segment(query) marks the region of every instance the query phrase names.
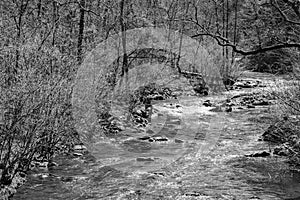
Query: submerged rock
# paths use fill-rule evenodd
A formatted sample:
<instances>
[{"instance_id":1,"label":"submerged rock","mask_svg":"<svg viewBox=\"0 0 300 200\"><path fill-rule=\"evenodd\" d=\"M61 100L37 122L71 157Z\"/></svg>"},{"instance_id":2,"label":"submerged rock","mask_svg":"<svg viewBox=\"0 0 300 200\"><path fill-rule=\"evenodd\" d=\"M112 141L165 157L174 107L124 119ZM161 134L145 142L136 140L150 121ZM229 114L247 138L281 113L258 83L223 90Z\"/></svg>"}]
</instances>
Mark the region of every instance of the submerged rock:
<instances>
[{"instance_id":1,"label":"submerged rock","mask_svg":"<svg viewBox=\"0 0 300 200\"><path fill-rule=\"evenodd\" d=\"M75 152L74 151L73 156L79 157L83 156L83 154L79 152Z\"/></svg>"},{"instance_id":2,"label":"submerged rock","mask_svg":"<svg viewBox=\"0 0 300 200\"><path fill-rule=\"evenodd\" d=\"M161 142L167 142L168 140L168 138L167 137L159 136L155 136L157 137L153 137L154 141Z\"/></svg>"},{"instance_id":3,"label":"submerged rock","mask_svg":"<svg viewBox=\"0 0 300 200\"><path fill-rule=\"evenodd\" d=\"M87 147L82 144L76 144L73 149L76 151L86 151L87 149Z\"/></svg>"},{"instance_id":4,"label":"submerged rock","mask_svg":"<svg viewBox=\"0 0 300 200\"><path fill-rule=\"evenodd\" d=\"M212 106L212 102L211 104L210 100L205 100L207 101L204 101L203 105L207 107L211 107Z\"/></svg>"},{"instance_id":5,"label":"submerged rock","mask_svg":"<svg viewBox=\"0 0 300 200\"><path fill-rule=\"evenodd\" d=\"M150 136L144 136L137 139L144 141L147 140L149 140L152 138Z\"/></svg>"},{"instance_id":6,"label":"submerged rock","mask_svg":"<svg viewBox=\"0 0 300 200\"><path fill-rule=\"evenodd\" d=\"M247 108L252 109L250 108L255 108L255 106L251 104L247 105Z\"/></svg>"},{"instance_id":7,"label":"submerged rock","mask_svg":"<svg viewBox=\"0 0 300 200\"><path fill-rule=\"evenodd\" d=\"M151 99L154 100L164 100L164 97L161 95L158 94L156 95L151 96Z\"/></svg>"},{"instance_id":8,"label":"submerged rock","mask_svg":"<svg viewBox=\"0 0 300 200\"><path fill-rule=\"evenodd\" d=\"M231 106L229 106L225 108L225 111L228 112L232 112L232 110L233 110Z\"/></svg>"},{"instance_id":9,"label":"submerged rock","mask_svg":"<svg viewBox=\"0 0 300 200\"><path fill-rule=\"evenodd\" d=\"M258 87L258 86L260 83L260 81L256 80L241 80L236 82L235 82L232 87L232 89L239 88L251 88Z\"/></svg>"},{"instance_id":10,"label":"submerged rock","mask_svg":"<svg viewBox=\"0 0 300 200\"><path fill-rule=\"evenodd\" d=\"M156 160L154 158L150 158L140 157L136 159L136 161L141 162L152 162Z\"/></svg>"},{"instance_id":11,"label":"submerged rock","mask_svg":"<svg viewBox=\"0 0 300 200\"><path fill-rule=\"evenodd\" d=\"M196 140L204 140L206 137L206 133L202 132L198 132L198 134L197 132L194 138Z\"/></svg>"},{"instance_id":12,"label":"submerged rock","mask_svg":"<svg viewBox=\"0 0 300 200\"><path fill-rule=\"evenodd\" d=\"M264 106L272 104L268 101L266 100L260 100L262 101L257 101L253 102L253 105L258 106Z\"/></svg>"},{"instance_id":13,"label":"submerged rock","mask_svg":"<svg viewBox=\"0 0 300 200\"><path fill-rule=\"evenodd\" d=\"M48 163L48 168L58 167L57 166L59 165L55 162L52 161Z\"/></svg>"},{"instance_id":14,"label":"submerged rock","mask_svg":"<svg viewBox=\"0 0 300 200\"><path fill-rule=\"evenodd\" d=\"M177 143L184 143L184 141L179 139L175 139L174 142Z\"/></svg>"},{"instance_id":15,"label":"submerged rock","mask_svg":"<svg viewBox=\"0 0 300 200\"><path fill-rule=\"evenodd\" d=\"M269 152L263 151L264 152L260 152L248 155L244 155L247 157L266 157L271 155Z\"/></svg>"}]
</instances>

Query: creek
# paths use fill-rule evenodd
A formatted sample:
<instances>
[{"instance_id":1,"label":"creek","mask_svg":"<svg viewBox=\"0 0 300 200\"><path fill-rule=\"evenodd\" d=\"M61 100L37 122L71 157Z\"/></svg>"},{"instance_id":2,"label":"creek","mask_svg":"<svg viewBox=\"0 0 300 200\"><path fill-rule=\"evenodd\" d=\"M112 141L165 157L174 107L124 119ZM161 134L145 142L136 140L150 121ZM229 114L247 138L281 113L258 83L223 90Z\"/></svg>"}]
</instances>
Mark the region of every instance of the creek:
<instances>
[{"instance_id":1,"label":"creek","mask_svg":"<svg viewBox=\"0 0 300 200\"><path fill-rule=\"evenodd\" d=\"M29 173L28 180L26 184L20 188L13 198L15 200L27 199L34 200L59 200L72 199L76 200L117 199L234 199L300 199L300 173L286 163L286 158L277 156L257 157L245 157L257 152L269 151L271 146L265 142L257 140L269 125L270 113L271 106L262 106L250 109L233 110L233 112L212 111L210 107L206 107L201 104L206 100L217 101L225 99L224 95L204 97L183 97L178 100L159 101L154 106L154 113L151 120L151 125L139 131L127 130L119 138L107 138L97 144L98 153L91 155L87 153L82 157L58 156L54 159L58 166L48 170L36 170Z\"/></svg>"}]
</instances>

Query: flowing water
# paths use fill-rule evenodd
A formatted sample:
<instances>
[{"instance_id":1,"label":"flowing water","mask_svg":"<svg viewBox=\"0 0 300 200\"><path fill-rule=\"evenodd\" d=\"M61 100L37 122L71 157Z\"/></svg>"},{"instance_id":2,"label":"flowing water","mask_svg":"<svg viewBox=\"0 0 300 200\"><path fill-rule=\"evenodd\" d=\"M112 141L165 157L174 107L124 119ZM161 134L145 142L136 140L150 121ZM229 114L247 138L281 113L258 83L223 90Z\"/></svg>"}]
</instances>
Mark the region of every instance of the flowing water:
<instances>
[{"instance_id":1,"label":"flowing water","mask_svg":"<svg viewBox=\"0 0 300 200\"><path fill-rule=\"evenodd\" d=\"M55 157L59 166L45 171L37 170L30 173L28 181L12 199L16 200L27 199L33 200L49 199L83 199L95 200L100 199L219 199L296 199L300 196L300 174L287 165L284 158L274 156L266 157L245 157L245 155L269 150L269 144L257 140L268 126L269 108L265 107L252 109L236 110L232 112L213 112L201 105L205 99L220 100L221 96L199 98L193 97L181 99L177 101L160 102L154 106L156 111L152 118L151 126L142 131L125 131L120 138L108 138L99 142L97 155L92 156L87 154L79 158L64 156Z\"/></svg>"}]
</instances>

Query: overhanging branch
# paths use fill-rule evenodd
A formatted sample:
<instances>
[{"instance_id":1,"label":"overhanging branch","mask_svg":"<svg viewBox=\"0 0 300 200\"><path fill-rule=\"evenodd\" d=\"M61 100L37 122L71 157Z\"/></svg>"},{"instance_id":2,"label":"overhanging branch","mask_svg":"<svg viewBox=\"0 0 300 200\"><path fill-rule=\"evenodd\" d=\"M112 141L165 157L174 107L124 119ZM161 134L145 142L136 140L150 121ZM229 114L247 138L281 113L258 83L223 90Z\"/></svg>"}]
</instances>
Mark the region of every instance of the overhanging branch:
<instances>
[{"instance_id":1,"label":"overhanging branch","mask_svg":"<svg viewBox=\"0 0 300 200\"><path fill-rule=\"evenodd\" d=\"M191 37L194 38L201 36L208 36L215 39L220 46L226 46L231 47L233 51L240 54L245 56L250 55L261 53L278 49L287 48L300 48L300 43L286 43L278 44L266 47L262 47L258 49L247 51L240 48L236 45L235 45L226 38L223 37L218 35L215 35L211 33L202 33L191 36Z\"/></svg>"}]
</instances>

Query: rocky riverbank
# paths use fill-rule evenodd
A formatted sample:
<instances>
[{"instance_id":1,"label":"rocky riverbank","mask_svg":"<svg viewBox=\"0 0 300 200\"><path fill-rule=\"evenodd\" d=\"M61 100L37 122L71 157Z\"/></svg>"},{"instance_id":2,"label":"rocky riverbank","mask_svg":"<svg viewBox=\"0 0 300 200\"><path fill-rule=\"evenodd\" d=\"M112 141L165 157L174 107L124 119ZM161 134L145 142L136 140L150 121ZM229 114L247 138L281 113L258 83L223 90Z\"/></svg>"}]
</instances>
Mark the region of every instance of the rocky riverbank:
<instances>
[{"instance_id":1,"label":"rocky riverbank","mask_svg":"<svg viewBox=\"0 0 300 200\"><path fill-rule=\"evenodd\" d=\"M269 89L272 80L264 78L260 83L254 78L247 77L247 81L241 81L252 86L236 88L221 95L201 97L182 97L176 100L158 102L153 107L153 116L150 124L125 131L121 131L119 137L115 137L99 142L97 154L91 156L83 144L75 145L67 158L57 157L57 165L44 171L38 170L29 174L29 180L13 199L37 199L43 198L68 199L76 198L89 199L189 199L279 199L283 196L293 198L300 195L296 190L300 185L297 181L298 173L286 163L285 151L277 150L276 145L266 143L261 136L274 126L271 112L276 106L276 99L273 98ZM278 183L278 177L283 181Z\"/></svg>"}]
</instances>

